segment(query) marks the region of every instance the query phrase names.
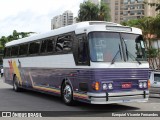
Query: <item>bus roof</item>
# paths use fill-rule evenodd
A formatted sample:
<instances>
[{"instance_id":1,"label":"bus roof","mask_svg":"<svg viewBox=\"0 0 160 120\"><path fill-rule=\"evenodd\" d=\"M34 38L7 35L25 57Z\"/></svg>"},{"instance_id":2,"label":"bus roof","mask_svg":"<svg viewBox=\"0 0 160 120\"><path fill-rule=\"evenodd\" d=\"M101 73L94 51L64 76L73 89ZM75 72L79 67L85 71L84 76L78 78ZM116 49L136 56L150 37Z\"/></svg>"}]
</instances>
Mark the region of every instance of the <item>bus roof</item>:
<instances>
[{"instance_id":1,"label":"bus roof","mask_svg":"<svg viewBox=\"0 0 160 120\"><path fill-rule=\"evenodd\" d=\"M97 29L99 25L100 26L103 26L108 27L106 26L112 27L116 27L116 25L118 29L118 27L129 28L131 29L130 27L123 26L119 24L111 22L99 21L85 21L87 22L82 22L71 25L70 25L56 29L50 31L46 33L40 34L39 34L32 36L16 40L14 40L10 42L6 43L5 47L6 45L6 47L18 44L20 44L32 41L41 39L50 37L63 34L65 33L74 32L77 34L81 34L85 32L85 29L89 28L91 26L96 26ZM134 33L141 34L141 30L137 28L132 28L132 31L131 33ZM114 31L116 30L115 28ZM112 29L111 31L113 31Z\"/></svg>"}]
</instances>

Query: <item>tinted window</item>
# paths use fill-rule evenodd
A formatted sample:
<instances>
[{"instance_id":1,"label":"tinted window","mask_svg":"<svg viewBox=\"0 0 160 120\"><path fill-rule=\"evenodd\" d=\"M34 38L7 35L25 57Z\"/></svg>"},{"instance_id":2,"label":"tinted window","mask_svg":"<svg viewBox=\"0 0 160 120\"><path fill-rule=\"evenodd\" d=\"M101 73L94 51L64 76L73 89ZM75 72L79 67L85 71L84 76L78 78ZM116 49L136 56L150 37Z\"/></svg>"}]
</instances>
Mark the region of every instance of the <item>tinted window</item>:
<instances>
[{"instance_id":1,"label":"tinted window","mask_svg":"<svg viewBox=\"0 0 160 120\"><path fill-rule=\"evenodd\" d=\"M154 74L154 81L159 82L160 82L160 74Z\"/></svg>"},{"instance_id":2,"label":"tinted window","mask_svg":"<svg viewBox=\"0 0 160 120\"><path fill-rule=\"evenodd\" d=\"M47 40L43 40L41 46L41 53L52 52L53 52L54 44L54 40L52 39L45 39Z\"/></svg>"},{"instance_id":3,"label":"tinted window","mask_svg":"<svg viewBox=\"0 0 160 120\"><path fill-rule=\"evenodd\" d=\"M56 51L60 52L63 51L70 51L72 47L72 39L71 35L66 35L64 36L58 37L57 40L56 47Z\"/></svg>"},{"instance_id":4,"label":"tinted window","mask_svg":"<svg viewBox=\"0 0 160 120\"><path fill-rule=\"evenodd\" d=\"M79 38L79 40L78 45L79 43L78 48L78 62L81 63L86 63L87 61L87 49L86 44L83 40L83 38Z\"/></svg>"},{"instance_id":5,"label":"tinted window","mask_svg":"<svg viewBox=\"0 0 160 120\"><path fill-rule=\"evenodd\" d=\"M49 39L47 41L47 52L53 52L54 45L54 41L55 40Z\"/></svg>"},{"instance_id":6,"label":"tinted window","mask_svg":"<svg viewBox=\"0 0 160 120\"><path fill-rule=\"evenodd\" d=\"M28 49L28 44L22 44L24 45L20 45L19 51L19 55L22 56L23 55L27 55Z\"/></svg>"},{"instance_id":7,"label":"tinted window","mask_svg":"<svg viewBox=\"0 0 160 120\"><path fill-rule=\"evenodd\" d=\"M35 41L37 42L30 43L29 50L29 54L38 54L39 52L40 45L40 41Z\"/></svg>"},{"instance_id":8,"label":"tinted window","mask_svg":"<svg viewBox=\"0 0 160 120\"><path fill-rule=\"evenodd\" d=\"M41 44L41 48L40 52L43 53L45 53L46 52L47 40L43 40Z\"/></svg>"},{"instance_id":9,"label":"tinted window","mask_svg":"<svg viewBox=\"0 0 160 120\"><path fill-rule=\"evenodd\" d=\"M20 47L16 46L13 46L11 50L11 56L17 56L18 54L18 48Z\"/></svg>"},{"instance_id":10,"label":"tinted window","mask_svg":"<svg viewBox=\"0 0 160 120\"><path fill-rule=\"evenodd\" d=\"M5 53L6 57L10 57L11 49L12 48L6 48L6 55Z\"/></svg>"},{"instance_id":11,"label":"tinted window","mask_svg":"<svg viewBox=\"0 0 160 120\"><path fill-rule=\"evenodd\" d=\"M73 46L75 47L75 46L77 47L73 49L75 50L74 51L75 61L77 65L90 65L89 55L88 46L88 42L86 38L86 34L81 34L76 36L77 38L77 39L75 43L77 44Z\"/></svg>"}]
</instances>

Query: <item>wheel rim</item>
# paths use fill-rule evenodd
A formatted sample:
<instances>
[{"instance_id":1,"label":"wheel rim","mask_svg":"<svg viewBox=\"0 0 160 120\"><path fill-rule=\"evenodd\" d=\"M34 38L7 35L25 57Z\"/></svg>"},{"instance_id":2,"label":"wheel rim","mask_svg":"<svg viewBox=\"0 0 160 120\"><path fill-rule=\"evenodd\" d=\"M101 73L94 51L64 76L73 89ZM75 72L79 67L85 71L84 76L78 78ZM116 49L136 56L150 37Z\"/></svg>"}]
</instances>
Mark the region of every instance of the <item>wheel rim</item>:
<instances>
[{"instance_id":1,"label":"wheel rim","mask_svg":"<svg viewBox=\"0 0 160 120\"><path fill-rule=\"evenodd\" d=\"M64 88L63 92L64 98L64 99L67 103L71 101L72 97L72 90L70 86L71 85L66 85Z\"/></svg>"}]
</instances>

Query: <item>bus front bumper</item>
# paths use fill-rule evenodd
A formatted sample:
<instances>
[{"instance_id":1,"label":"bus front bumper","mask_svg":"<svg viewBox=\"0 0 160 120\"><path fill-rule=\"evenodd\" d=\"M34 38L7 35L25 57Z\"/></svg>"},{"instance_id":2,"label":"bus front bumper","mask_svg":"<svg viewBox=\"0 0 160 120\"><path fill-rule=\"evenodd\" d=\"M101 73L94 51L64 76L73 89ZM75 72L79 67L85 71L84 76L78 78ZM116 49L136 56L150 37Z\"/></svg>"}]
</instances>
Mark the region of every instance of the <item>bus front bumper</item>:
<instances>
[{"instance_id":1,"label":"bus front bumper","mask_svg":"<svg viewBox=\"0 0 160 120\"><path fill-rule=\"evenodd\" d=\"M91 104L105 104L120 103L136 102L147 102L149 97L149 91L147 90L140 90L142 91L138 91L124 92L108 93L87 93L87 94L89 98L89 102L90 100Z\"/></svg>"}]
</instances>

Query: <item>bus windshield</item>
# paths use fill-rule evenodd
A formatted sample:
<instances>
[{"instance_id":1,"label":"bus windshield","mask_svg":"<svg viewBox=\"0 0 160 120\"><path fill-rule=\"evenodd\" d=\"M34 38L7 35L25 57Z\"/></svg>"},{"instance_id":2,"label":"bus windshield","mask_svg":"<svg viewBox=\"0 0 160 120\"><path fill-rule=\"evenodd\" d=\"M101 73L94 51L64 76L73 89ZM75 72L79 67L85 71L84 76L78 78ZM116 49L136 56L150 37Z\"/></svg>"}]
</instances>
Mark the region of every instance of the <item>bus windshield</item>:
<instances>
[{"instance_id":1,"label":"bus windshield","mask_svg":"<svg viewBox=\"0 0 160 120\"><path fill-rule=\"evenodd\" d=\"M145 51L143 39L141 35L137 35L133 34L123 33L107 32L91 32L93 33L89 33L89 41L90 53L91 61L96 62L112 62L116 55L116 62L124 61L124 59L121 52L123 52L126 57L126 61L135 61L139 60L140 61L144 61L145 59ZM123 49L122 50L122 45L125 48Z\"/></svg>"},{"instance_id":2,"label":"bus windshield","mask_svg":"<svg viewBox=\"0 0 160 120\"><path fill-rule=\"evenodd\" d=\"M138 35L132 34L122 33L121 36L122 34L122 39L125 45L126 56L128 61L137 61L135 60L142 61L146 61L146 59L145 48L143 39L142 35Z\"/></svg>"}]
</instances>

